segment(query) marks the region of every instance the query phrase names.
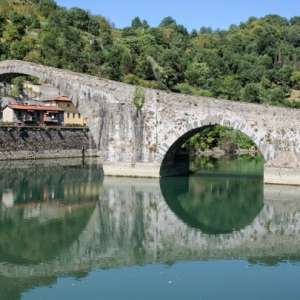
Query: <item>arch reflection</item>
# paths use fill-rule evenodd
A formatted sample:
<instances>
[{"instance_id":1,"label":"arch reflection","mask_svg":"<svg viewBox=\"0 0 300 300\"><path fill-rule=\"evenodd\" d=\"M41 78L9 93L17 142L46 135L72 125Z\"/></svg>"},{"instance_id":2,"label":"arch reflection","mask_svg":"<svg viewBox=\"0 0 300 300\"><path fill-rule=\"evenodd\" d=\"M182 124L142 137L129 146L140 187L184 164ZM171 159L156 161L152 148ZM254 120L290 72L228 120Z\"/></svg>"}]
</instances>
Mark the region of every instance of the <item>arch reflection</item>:
<instances>
[{"instance_id":1,"label":"arch reflection","mask_svg":"<svg viewBox=\"0 0 300 300\"><path fill-rule=\"evenodd\" d=\"M1 170L0 182L0 261L18 264L36 264L50 260L69 247L76 240L87 224L98 200L101 187L102 173L97 167L52 167L42 168L33 166L32 168L20 169L9 169Z\"/></svg>"},{"instance_id":2,"label":"arch reflection","mask_svg":"<svg viewBox=\"0 0 300 300\"><path fill-rule=\"evenodd\" d=\"M263 181L261 177L237 176L228 176L208 175L204 176L196 176L184 177L162 178L160 182L161 190L165 200L170 208L177 216L180 219L190 226L201 230L203 233L216 235L229 233L240 230L252 223L263 207Z\"/></svg>"}]
</instances>

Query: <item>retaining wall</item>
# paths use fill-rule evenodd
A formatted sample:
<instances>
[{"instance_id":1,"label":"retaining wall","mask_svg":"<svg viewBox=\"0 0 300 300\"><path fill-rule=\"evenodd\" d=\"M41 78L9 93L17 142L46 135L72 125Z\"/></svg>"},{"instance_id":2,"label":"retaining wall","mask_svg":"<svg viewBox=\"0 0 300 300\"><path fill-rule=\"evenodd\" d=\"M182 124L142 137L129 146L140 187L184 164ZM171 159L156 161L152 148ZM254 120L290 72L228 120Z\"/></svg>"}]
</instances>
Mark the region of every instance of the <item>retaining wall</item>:
<instances>
[{"instance_id":1,"label":"retaining wall","mask_svg":"<svg viewBox=\"0 0 300 300\"><path fill-rule=\"evenodd\" d=\"M83 147L85 150L85 156L96 156L97 154L96 146L87 128L65 128L61 127L53 128L27 127L8 127L2 126L0 129L0 160L32 159L58 158L75 157L81 157Z\"/></svg>"}]
</instances>

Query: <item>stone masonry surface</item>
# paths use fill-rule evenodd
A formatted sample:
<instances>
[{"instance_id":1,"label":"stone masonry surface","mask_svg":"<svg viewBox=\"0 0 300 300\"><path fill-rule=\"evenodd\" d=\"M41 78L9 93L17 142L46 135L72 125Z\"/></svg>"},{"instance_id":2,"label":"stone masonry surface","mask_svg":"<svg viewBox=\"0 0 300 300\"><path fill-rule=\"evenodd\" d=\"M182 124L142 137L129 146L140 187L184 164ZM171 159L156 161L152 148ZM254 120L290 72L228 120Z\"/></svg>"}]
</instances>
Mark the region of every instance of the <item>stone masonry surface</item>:
<instances>
[{"instance_id":1,"label":"stone masonry surface","mask_svg":"<svg viewBox=\"0 0 300 300\"><path fill-rule=\"evenodd\" d=\"M82 154L82 148L85 148L87 156L94 155L97 153L95 145L88 131L88 130L72 128L28 128L6 127L0 127L0 160L15 159L49 158L66 157L80 157Z\"/></svg>"}]
</instances>

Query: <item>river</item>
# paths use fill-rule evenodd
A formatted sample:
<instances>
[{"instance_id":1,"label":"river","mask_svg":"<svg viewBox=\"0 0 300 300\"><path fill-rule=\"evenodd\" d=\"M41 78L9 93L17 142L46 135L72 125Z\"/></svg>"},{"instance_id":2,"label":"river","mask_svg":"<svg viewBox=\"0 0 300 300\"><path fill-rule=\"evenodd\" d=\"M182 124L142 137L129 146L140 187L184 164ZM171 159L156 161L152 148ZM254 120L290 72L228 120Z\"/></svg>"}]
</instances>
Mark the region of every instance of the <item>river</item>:
<instances>
[{"instance_id":1,"label":"river","mask_svg":"<svg viewBox=\"0 0 300 300\"><path fill-rule=\"evenodd\" d=\"M0 163L0 299L6 300L109 299L141 300L175 299L244 299L300 299L300 287L298 281L300 277L300 187L263 185L263 162L258 158L241 157L233 161L225 159L217 160L205 158L199 159L192 164L193 175L186 177L155 179L103 177L101 168L92 162L84 164L75 160Z\"/></svg>"}]
</instances>

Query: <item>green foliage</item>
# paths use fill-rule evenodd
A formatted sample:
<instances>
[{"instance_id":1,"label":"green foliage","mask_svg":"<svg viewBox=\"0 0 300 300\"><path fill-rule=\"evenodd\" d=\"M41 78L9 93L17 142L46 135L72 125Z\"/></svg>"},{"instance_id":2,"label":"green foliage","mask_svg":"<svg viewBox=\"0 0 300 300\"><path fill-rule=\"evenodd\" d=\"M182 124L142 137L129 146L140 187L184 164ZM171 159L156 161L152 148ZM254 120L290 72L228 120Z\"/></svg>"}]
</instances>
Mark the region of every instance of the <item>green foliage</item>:
<instances>
[{"instance_id":1,"label":"green foliage","mask_svg":"<svg viewBox=\"0 0 300 300\"><path fill-rule=\"evenodd\" d=\"M261 102L260 93L260 85L256 83L248 83L241 91L241 100L248 102L255 102L259 103Z\"/></svg>"},{"instance_id":2,"label":"green foliage","mask_svg":"<svg viewBox=\"0 0 300 300\"><path fill-rule=\"evenodd\" d=\"M189 148L194 149L199 149L203 151L217 147L226 151L226 152L230 152L233 150L238 148L243 149L249 149L253 147L256 148L255 144L250 140L251 139L240 131L217 125L214 126L209 126L203 129L189 140L187 144Z\"/></svg>"},{"instance_id":3,"label":"green foliage","mask_svg":"<svg viewBox=\"0 0 300 300\"><path fill-rule=\"evenodd\" d=\"M143 24L140 18L138 17L136 17L132 20L131 27L134 29L142 28L143 26Z\"/></svg>"},{"instance_id":4,"label":"green foliage","mask_svg":"<svg viewBox=\"0 0 300 300\"><path fill-rule=\"evenodd\" d=\"M166 71L163 67L159 65L153 57L149 56L148 55L147 60L150 65L151 66L154 77L160 84L162 87L166 88L168 84L168 75Z\"/></svg>"},{"instance_id":5,"label":"green foliage","mask_svg":"<svg viewBox=\"0 0 300 300\"><path fill-rule=\"evenodd\" d=\"M145 94L144 89L140 87L136 87L133 99L133 103L138 111L139 111L143 108L145 101Z\"/></svg>"},{"instance_id":6,"label":"green foliage","mask_svg":"<svg viewBox=\"0 0 300 300\"><path fill-rule=\"evenodd\" d=\"M25 79L24 77L20 76L18 77L17 77L13 79L12 80L12 93L11 91L12 96L16 97L20 97L23 93L23 83Z\"/></svg>"},{"instance_id":7,"label":"green foliage","mask_svg":"<svg viewBox=\"0 0 300 300\"><path fill-rule=\"evenodd\" d=\"M295 70L292 74L291 79L293 83L295 88L298 89L300 89L300 72L299 70Z\"/></svg>"},{"instance_id":8,"label":"green foliage","mask_svg":"<svg viewBox=\"0 0 300 300\"><path fill-rule=\"evenodd\" d=\"M165 17L161 22L159 26L162 27L166 27L176 25L176 22L172 17L168 16L169 17Z\"/></svg>"},{"instance_id":9,"label":"green foliage","mask_svg":"<svg viewBox=\"0 0 300 300\"><path fill-rule=\"evenodd\" d=\"M94 35L99 35L100 28L100 24L97 21L97 20L90 16L90 14L86 11L79 8L73 8L68 11L67 16L68 24L69 26L73 26L83 31L88 32Z\"/></svg>"},{"instance_id":10,"label":"green foliage","mask_svg":"<svg viewBox=\"0 0 300 300\"><path fill-rule=\"evenodd\" d=\"M269 15L262 18L252 18L239 25L233 25L227 30L213 30L207 26L189 33L186 28L171 17L164 18L158 27L150 27L146 20L137 17L132 20L131 26L123 29L116 29L103 17L93 15L79 8L66 9L58 6L53 0L22 0L7 1L3 0L0 4L0 59L22 59L48 65L135 84L195 95L213 96L218 98L276 105L292 105L288 99L292 89L300 89L300 17L296 16L289 20L276 15Z\"/></svg>"},{"instance_id":11,"label":"green foliage","mask_svg":"<svg viewBox=\"0 0 300 300\"><path fill-rule=\"evenodd\" d=\"M179 83L181 84L177 84L174 88L176 92L192 95L199 96L212 97L212 93L208 90L203 89L192 86L187 83Z\"/></svg>"},{"instance_id":12,"label":"green foliage","mask_svg":"<svg viewBox=\"0 0 300 300\"><path fill-rule=\"evenodd\" d=\"M226 98L230 100L234 100L239 99L239 95L240 93L241 87L240 83L236 77L232 75L231 75L224 77L224 78L220 86L220 96L224 98Z\"/></svg>"},{"instance_id":13,"label":"green foliage","mask_svg":"<svg viewBox=\"0 0 300 300\"><path fill-rule=\"evenodd\" d=\"M35 0L31 2L33 2L37 3L40 11L43 16L47 17L52 14L51 13L57 9L57 5L55 1L53 0Z\"/></svg>"},{"instance_id":14,"label":"green foliage","mask_svg":"<svg viewBox=\"0 0 300 300\"><path fill-rule=\"evenodd\" d=\"M193 85L194 86L205 87L209 78L210 72L209 66L204 62L200 63L198 62L194 62L189 65L188 65L187 69L185 73L185 77L189 84Z\"/></svg>"}]
</instances>

